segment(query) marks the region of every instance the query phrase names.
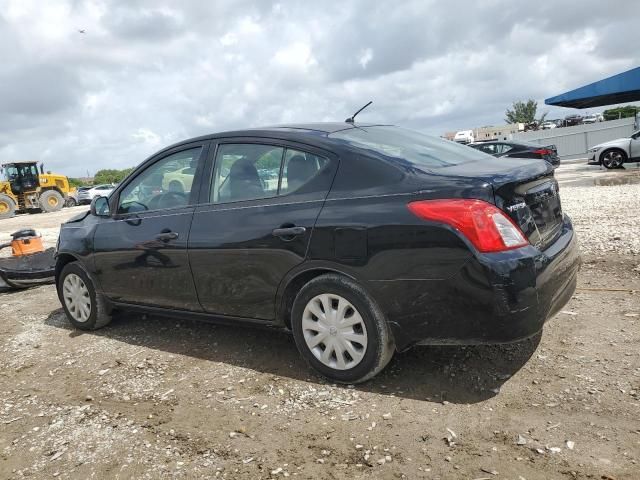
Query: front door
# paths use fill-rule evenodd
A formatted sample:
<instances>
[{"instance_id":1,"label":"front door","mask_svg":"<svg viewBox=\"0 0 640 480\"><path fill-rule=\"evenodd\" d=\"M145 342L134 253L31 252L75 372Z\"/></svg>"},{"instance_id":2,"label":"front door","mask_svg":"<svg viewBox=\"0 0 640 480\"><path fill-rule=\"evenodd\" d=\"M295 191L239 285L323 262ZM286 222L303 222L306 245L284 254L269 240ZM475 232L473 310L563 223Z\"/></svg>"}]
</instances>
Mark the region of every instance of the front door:
<instances>
[{"instance_id":1,"label":"front door","mask_svg":"<svg viewBox=\"0 0 640 480\"><path fill-rule=\"evenodd\" d=\"M279 283L287 272L304 260L315 223L336 171L338 160L323 152L286 145L244 142L218 144L207 200L210 203L196 207L189 242L190 261L200 301L205 311L221 315L270 320L275 318L275 298Z\"/></svg>"},{"instance_id":2,"label":"front door","mask_svg":"<svg viewBox=\"0 0 640 480\"><path fill-rule=\"evenodd\" d=\"M634 158L636 159L640 158L640 131L637 132L631 136L630 147L630 158Z\"/></svg>"},{"instance_id":3,"label":"front door","mask_svg":"<svg viewBox=\"0 0 640 480\"><path fill-rule=\"evenodd\" d=\"M94 238L95 264L98 280L105 295L114 301L196 311L201 310L197 297L189 264L187 248L188 235L194 211L194 206L206 152L206 144L193 144L161 156L115 192L115 214L98 225ZM191 178L185 178L185 172L191 172Z\"/></svg>"}]
</instances>

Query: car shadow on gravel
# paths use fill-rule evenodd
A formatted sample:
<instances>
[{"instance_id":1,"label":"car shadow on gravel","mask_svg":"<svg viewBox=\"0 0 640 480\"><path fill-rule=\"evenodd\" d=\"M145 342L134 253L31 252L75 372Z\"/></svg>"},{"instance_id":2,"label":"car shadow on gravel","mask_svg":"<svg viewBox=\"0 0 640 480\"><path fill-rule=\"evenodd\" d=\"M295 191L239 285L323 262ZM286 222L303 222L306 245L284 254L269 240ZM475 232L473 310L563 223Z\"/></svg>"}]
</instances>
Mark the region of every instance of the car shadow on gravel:
<instances>
[{"instance_id":1,"label":"car shadow on gravel","mask_svg":"<svg viewBox=\"0 0 640 480\"><path fill-rule=\"evenodd\" d=\"M218 362L251 369L271 375L323 384L328 382L312 372L299 355L291 335L283 331L239 326L227 326L195 321L179 320L136 314L123 314L116 317L109 326L94 332L85 332L73 329L61 308L50 314L45 321L47 325L68 330L71 338L81 335L95 335L137 346L190 357L209 362ZM354 387L358 390L418 400L467 404L480 402L496 395L503 384L524 366L538 346L541 334L530 339L509 345L416 347L406 352L397 353L384 371L369 382Z\"/></svg>"}]
</instances>

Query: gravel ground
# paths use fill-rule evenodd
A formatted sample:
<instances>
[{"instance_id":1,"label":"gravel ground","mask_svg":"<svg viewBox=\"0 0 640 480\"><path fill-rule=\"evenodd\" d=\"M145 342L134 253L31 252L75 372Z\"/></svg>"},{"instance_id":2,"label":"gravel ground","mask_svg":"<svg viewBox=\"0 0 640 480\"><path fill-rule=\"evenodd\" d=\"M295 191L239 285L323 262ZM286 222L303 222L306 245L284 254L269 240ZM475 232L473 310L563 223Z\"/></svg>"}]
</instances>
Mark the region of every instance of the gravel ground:
<instances>
[{"instance_id":1,"label":"gravel ground","mask_svg":"<svg viewBox=\"0 0 640 480\"><path fill-rule=\"evenodd\" d=\"M640 255L640 183L623 185L601 186L561 187L560 192L563 208L571 217L580 240L581 247L583 254L593 254L598 255L611 252L626 255Z\"/></svg>"},{"instance_id":2,"label":"gravel ground","mask_svg":"<svg viewBox=\"0 0 640 480\"><path fill-rule=\"evenodd\" d=\"M395 356L388 368L372 381L352 388L328 384L307 369L286 333L132 315L119 317L107 328L90 334L72 330L59 306L53 286L0 294L0 478L333 478L526 479L638 479L640 468L640 267L634 207L638 206L638 184L611 187L561 186L564 208L573 218L585 255L577 292L564 310L548 323L541 337L507 346L417 348ZM58 223L84 208L50 214L30 215L0 222L0 236L33 225L50 245L54 245ZM626 209L603 208L614 203L625 203Z\"/></svg>"}]
</instances>

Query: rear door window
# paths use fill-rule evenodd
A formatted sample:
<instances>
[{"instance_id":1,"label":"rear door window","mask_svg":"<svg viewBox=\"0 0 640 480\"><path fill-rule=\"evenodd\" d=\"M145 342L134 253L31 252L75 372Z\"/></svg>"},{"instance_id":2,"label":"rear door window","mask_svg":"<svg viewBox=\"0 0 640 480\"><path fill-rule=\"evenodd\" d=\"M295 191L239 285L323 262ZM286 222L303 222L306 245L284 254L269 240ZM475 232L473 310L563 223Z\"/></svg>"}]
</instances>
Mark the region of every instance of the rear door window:
<instances>
[{"instance_id":1,"label":"rear door window","mask_svg":"<svg viewBox=\"0 0 640 480\"><path fill-rule=\"evenodd\" d=\"M480 150L488 154L493 155L493 154L497 153L496 144L484 144L479 147Z\"/></svg>"},{"instance_id":2,"label":"rear door window","mask_svg":"<svg viewBox=\"0 0 640 480\"><path fill-rule=\"evenodd\" d=\"M211 203L222 203L260 199L272 197L278 194L280 174L284 152L284 148L279 146L252 144L220 144L216 156L210 199Z\"/></svg>"},{"instance_id":3,"label":"rear door window","mask_svg":"<svg viewBox=\"0 0 640 480\"><path fill-rule=\"evenodd\" d=\"M314 180L328 163L328 159L320 156L293 149L287 149L286 151L281 183L280 194L287 194L307 190Z\"/></svg>"},{"instance_id":4,"label":"rear door window","mask_svg":"<svg viewBox=\"0 0 640 480\"><path fill-rule=\"evenodd\" d=\"M512 147L510 145L504 144L496 144L496 154L504 154L511 150L512 150Z\"/></svg>"}]
</instances>

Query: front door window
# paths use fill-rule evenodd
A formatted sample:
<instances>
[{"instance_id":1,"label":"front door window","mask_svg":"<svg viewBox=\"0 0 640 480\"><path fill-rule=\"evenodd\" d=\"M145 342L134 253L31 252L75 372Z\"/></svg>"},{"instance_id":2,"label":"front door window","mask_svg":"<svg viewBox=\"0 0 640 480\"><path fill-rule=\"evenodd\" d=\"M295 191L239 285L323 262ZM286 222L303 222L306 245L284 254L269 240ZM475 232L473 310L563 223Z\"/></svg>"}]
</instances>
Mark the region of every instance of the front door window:
<instances>
[{"instance_id":1,"label":"front door window","mask_svg":"<svg viewBox=\"0 0 640 480\"><path fill-rule=\"evenodd\" d=\"M149 167L131 181L121 192L117 210L119 214L136 213L152 210L183 207L193 203L191 199L192 187L197 164L203 147L198 147L169 155Z\"/></svg>"}]
</instances>

